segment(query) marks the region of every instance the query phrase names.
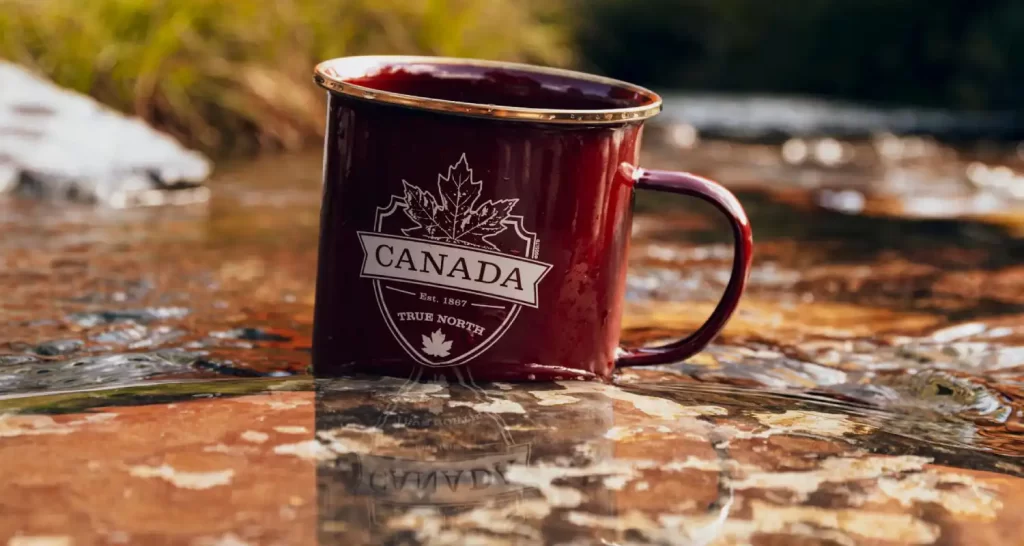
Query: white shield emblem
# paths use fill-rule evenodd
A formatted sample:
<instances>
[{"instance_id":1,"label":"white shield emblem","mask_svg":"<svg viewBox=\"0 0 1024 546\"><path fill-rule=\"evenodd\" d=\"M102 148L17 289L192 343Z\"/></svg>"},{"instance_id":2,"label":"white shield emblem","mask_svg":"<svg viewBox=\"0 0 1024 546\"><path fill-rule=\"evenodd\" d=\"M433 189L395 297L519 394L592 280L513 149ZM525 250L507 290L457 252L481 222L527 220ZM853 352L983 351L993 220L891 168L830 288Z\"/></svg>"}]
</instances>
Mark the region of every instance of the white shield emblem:
<instances>
[{"instance_id":1,"label":"white shield emblem","mask_svg":"<svg viewBox=\"0 0 1024 546\"><path fill-rule=\"evenodd\" d=\"M538 285L551 266L535 260L540 248L536 234L527 230L522 216L512 214L519 199L482 199L483 182L475 180L464 153L447 173L438 175L435 193L431 188L416 186L403 179L403 195L393 195L388 205L377 209L373 232L358 232L364 255L360 277L371 279L377 302L390 331L410 357L426 366L439 367L463 364L484 352L504 334L515 320L523 306L538 307Z\"/></svg>"}]
</instances>

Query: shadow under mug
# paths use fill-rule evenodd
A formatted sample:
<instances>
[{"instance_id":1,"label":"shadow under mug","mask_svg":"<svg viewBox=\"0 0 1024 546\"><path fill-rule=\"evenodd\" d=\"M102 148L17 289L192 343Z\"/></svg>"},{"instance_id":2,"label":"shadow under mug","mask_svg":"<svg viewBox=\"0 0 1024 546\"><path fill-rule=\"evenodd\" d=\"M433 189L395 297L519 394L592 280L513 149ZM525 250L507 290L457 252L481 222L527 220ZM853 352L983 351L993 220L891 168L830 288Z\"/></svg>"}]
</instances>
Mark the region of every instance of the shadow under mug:
<instances>
[{"instance_id":1,"label":"shadow under mug","mask_svg":"<svg viewBox=\"0 0 1024 546\"><path fill-rule=\"evenodd\" d=\"M643 122L661 111L661 97L637 85L578 72L491 61L432 57L374 56L332 59L316 66L315 81L329 92L313 343L313 369L317 377L364 373L409 377L421 369L472 380L535 380L608 378L617 367L668 363L683 360L705 347L721 330L737 306L748 277L752 252L751 228L739 201L722 186L692 174L642 169L637 166ZM635 189L648 189L692 196L712 204L729 218L736 241L732 274L722 298L706 323L690 336L664 346L623 351L618 347Z\"/></svg>"}]
</instances>

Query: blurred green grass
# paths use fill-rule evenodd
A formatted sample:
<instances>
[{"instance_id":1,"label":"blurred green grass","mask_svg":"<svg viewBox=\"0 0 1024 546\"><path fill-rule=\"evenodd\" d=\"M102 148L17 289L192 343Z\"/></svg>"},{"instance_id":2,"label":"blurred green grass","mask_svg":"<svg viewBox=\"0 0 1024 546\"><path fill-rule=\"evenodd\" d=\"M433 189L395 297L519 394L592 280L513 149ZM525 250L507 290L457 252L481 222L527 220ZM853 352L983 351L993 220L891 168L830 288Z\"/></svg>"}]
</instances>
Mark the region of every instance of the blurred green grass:
<instances>
[{"instance_id":1,"label":"blurred green grass","mask_svg":"<svg viewBox=\"0 0 1024 546\"><path fill-rule=\"evenodd\" d=\"M962 0L461 0L0 0L0 56L31 68L63 86L84 92L122 111L138 115L194 147L216 154L280 148L293 149L318 142L323 127L322 91L311 83L311 67L320 60L346 55L398 53L462 56L523 61L558 66L571 65L653 87L722 92L802 94L886 104L1003 111L1024 109L1024 1L994 0L973 3Z\"/></svg>"},{"instance_id":2,"label":"blurred green grass","mask_svg":"<svg viewBox=\"0 0 1024 546\"><path fill-rule=\"evenodd\" d=\"M295 150L321 137L323 92L311 82L311 67L320 60L346 55L395 53L464 56L564 65L572 61L572 47L559 3L543 0L0 0L0 56L29 67L62 85L90 95L122 111L135 114L193 146L218 154L280 148Z\"/></svg>"}]
</instances>

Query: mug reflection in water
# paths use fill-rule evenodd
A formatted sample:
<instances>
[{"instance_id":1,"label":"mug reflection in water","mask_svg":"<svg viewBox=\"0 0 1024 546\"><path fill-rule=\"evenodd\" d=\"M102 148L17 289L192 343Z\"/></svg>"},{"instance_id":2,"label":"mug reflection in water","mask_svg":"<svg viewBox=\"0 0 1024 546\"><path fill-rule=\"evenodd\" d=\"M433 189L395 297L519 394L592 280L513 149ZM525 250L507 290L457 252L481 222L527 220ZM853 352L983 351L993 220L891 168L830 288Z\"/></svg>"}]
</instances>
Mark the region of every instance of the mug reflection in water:
<instances>
[{"instance_id":1,"label":"mug reflection in water","mask_svg":"<svg viewBox=\"0 0 1024 546\"><path fill-rule=\"evenodd\" d=\"M477 506L503 507L514 513L517 503L533 494L525 485L509 481L508 470L512 465L529 465L531 448L529 434L517 439L509 422L510 414L515 422L523 415L504 411L518 405L499 396L506 391L484 389L469 382L450 384L441 377L434 381L415 376L405 381L388 378L365 380L322 380L317 383L316 434L333 458L321 463L317 470L321 541L328 543L349 543L353 540L382 540L403 526L405 518L428 517L443 523Z\"/></svg>"},{"instance_id":2,"label":"mug reflection in water","mask_svg":"<svg viewBox=\"0 0 1024 546\"><path fill-rule=\"evenodd\" d=\"M632 478L657 470L631 453L622 451L621 433L635 418L628 412L616 413L616 399L637 402L616 387L576 382L546 385L477 384L465 375L457 382L419 376L403 380L392 378L318 380L316 398L316 439L323 448L317 470L320 542L324 544L383 543L394 541L461 543L479 535L539 543L559 538L622 541L630 531L616 524L621 505L631 506L631 498L650 496L659 483L624 485ZM698 527L686 530L697 541L729 515L732 493L729 478L722 473L716 480L699 479L693 486L709 501ZM677 425L693 431L692 447L685 441L680 448L709 455L708 465L715 466L715 457L705 435L713 426L695 419Z\"/></svg>"}]
</instances>

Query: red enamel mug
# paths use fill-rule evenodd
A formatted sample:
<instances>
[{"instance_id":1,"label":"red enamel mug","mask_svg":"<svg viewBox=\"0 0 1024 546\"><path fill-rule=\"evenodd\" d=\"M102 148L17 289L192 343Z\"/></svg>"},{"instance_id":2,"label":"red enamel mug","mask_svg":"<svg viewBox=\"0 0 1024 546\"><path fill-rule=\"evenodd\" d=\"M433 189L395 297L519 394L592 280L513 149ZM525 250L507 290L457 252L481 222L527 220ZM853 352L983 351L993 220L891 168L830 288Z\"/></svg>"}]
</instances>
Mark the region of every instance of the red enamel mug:
<instances>
[{"instance_id":1,"label":"red enamel mug","mask_svg":"<svg viewBox=\"0 0 1024 546\"><path fill-rule=\"evenodd\" d=\"M316 66L315 81L329 92L313 345L313 370L318 377L362 373L404 376L443 375L462 380L502 381L609 378L615 367L673 363L699 352L719 333L737 306L748 277L752 253L751 229L738 199L716 183L688 173L641 169L638 160L643 123L661 110L661 97L637 85L579 72L492 61L432 57L372 56L333 59ZM736 240L732 275L722 298L706 323L688 337L659 347L621 350L619 342L634 194L638 189L677 193L707 201L728 217Z\"/></svg>"}]
</instances>

